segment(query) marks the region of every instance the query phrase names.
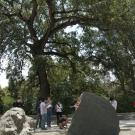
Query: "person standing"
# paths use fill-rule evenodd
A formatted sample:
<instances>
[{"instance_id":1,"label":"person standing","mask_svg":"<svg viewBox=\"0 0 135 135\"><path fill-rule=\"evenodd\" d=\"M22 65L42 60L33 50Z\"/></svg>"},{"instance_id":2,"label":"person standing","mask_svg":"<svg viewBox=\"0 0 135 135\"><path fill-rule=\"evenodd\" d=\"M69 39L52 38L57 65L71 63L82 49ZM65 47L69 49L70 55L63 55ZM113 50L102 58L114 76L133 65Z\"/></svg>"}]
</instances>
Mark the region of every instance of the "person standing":
<instances>
[{"instance_id":1,"label":"person standing","mask_svg":"<svg viewBox=\"0 0 135 135\"><path fill-rule=\"evenodd\" d=\"M46 130L48 128L45 128L45 125L47 121L47 104L45 103L45 99L43 99L45 98L41 99L40 107L41 121L41 128L42 130Z\"/></svg>"},{"instance_id":2,"label":"person standing","mask_svg":"<svg viewBox=\"0 0 135 135\"><path fill-rule=\"evenodd\" d=\"M52 102L50 97L48 97L47 102L47 126L50 127L51 127L51 123L52 113Z\"/></svg>"},{"instance_id":3,"label":"person standing","mask_svg":"<svg viewBox=\"0 0 135 135\"><path fill-rule=\"evenodd\" d=\"M2 115L4 111L4 104L0 96L0 115Z\"/></svg>"},{"instance_id":4,"label":"person standing","mask_svg":"<svg viewBox=\"0 0 135 135\"><path fill-rule=\"evenodd\" d=\"M24 104L21 98L22 97L17 97L16 101L13 103L13 107L19 107L23 109L24 109Z\"/></svg>"},{"instance_id":5,"label":"person standing","mask_svg":"<svg viewBox=\"0 0 135 135\"><path fill-rule=\"evenodd\" d=\"M112 106L116 111L117 109L117 101L112 97L110 97L110 102Z\"/></svg>"},{"instance_id":6,"label":"person standing","mask_svg":"<svg viewBox=\"0 0 135 135\"><path fill-rule=\"evenodd\" d=\"M36 106L37 119L36 124L36 129L37 127L41 128L41 118L40 107L41 99L40 97L37 101Z\"/></svg>"},{"instance_id":7,"label":"person standing","mask_svg":"<svg viewBox=\"0 0 135 135\"><path fill-rule=\"evenodd\" d=\"M77 110L80 104L80 99L77 99L76 103L74 105L75 110Z\"/></svg>"},{"instance_id":8,"label":"person standing","mask_svg":"<svg viewBox=\"0 0 135 135\"><path fill-rule=\"evenodd\" d=\"M60 102L59 100L55 106L56 113L57 121L57 125L59 125L60 118L62 117L62 113L63 107L61 103Z\"/></svg>"}]
</instances>

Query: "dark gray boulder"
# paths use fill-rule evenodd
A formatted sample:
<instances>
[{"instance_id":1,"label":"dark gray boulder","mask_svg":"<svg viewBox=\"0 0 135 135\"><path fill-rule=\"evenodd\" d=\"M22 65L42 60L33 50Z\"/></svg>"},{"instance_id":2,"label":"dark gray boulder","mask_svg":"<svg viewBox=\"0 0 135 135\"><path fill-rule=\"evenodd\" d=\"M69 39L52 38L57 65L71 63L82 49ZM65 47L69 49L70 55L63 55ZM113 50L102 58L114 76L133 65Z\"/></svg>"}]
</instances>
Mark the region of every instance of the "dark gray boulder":
<instances>
[{"instance_id":1,"label":"dark gray boulder","mask_svg":"<svg viewBox=\"0 0 135 135\"><path fill-rule=\"evenodd\" d=\"M85 91L81 97L81 102L79 107L75 113L73 117L72 121L67 134L70 135L118 135L120 130L119 127L119 121L116 115L116 113L114 109L108 101L102 97L86 92Z\"/></svg>"}]
</instances>

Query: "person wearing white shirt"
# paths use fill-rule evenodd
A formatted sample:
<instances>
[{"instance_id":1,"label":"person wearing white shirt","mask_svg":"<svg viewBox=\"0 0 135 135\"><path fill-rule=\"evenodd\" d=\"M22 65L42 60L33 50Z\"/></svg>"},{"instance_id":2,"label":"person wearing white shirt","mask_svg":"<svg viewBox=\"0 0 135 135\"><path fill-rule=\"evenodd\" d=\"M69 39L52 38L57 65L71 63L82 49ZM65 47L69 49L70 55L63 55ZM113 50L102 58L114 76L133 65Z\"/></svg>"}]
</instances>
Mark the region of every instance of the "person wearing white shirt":
<instances>
[{"instance_id":1,"label":"person wearing white shirt","mask_svg":"<svg viewBox=\"0 0 135 135\"><path fill-rule=\"evenodd\" d=\"M60 118L62 117L62 112L63 108L62 104L58 101L55 107L57 119L57 125L59 125Z\"/></svg>"},{"instance_id":2,"label":"person wearing white shirt","mask_svg":"<svg viewBox=\"0 0 135 135\"><path fill-rule=\"evenodd\" d=\"M110 97L110 102L112 106L116 111L117 109L117 101L112 97Z\"/></svg>"},{"instance_id":3,"label":"person wearing white shirt","mask_svg":"<svg viewBox=\"0 0 135 135\"><path fill-rule=\"evenodd\" d=\"M41 129L46 129L45 126L45 125L47 121L47 104L45 103L45 99L42 99L40 104L40 108L41 120Z\"/></svg>"},{"instance_id":4,"label":"person wearing white shirt","mask_svg":"<svg viewBox=\"0 0 135 135\"><path fill-rule=\"evenodd\" d=\"M52 102L50 97L48 97L47 102L47 125L50 129L51 125L52 113Z\"/></svg>"}]
</instances>

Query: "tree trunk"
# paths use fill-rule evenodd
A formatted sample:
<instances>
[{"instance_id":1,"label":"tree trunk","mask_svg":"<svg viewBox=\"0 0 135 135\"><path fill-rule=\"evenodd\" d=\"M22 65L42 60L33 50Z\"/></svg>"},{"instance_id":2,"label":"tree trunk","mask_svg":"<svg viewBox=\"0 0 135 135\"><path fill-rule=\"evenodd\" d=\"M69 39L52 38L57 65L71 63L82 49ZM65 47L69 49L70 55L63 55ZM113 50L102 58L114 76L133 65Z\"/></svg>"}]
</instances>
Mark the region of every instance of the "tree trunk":
<instances>
[{"instance_id":1,"label":"tree trunk","mask_svg":"<svg viewBox=\"0 0 135 135\"><path fill-rule=\"evenodd\" d=\"M134 70L134 66L132 66L131 71L131 76L132 84L132 88L135 92L135 75Z\"/></svg>"},{"instance_id":2,"label":"tree trunk","mask_svg":"<svg viewBox=\"0 0 135 135\"><path fill-rule=\"evenodd\" d=\"M34 61L37 73L39 80L40 89L39 92L39 96L42 98L48 98L46 97L50 96L50 87L47 75L46 66L46 62L45 57L44 57L40 55L36 55L38 56L34 57Z\"/></svg>"},{"instance_id":3,"label":"tree trunk","mask_svg":"<svg viewBox=\"0 0 135 135\"><path fill-rule=\"evenodd\" d=\"M127 92L127 91L125 87L125 82L124 77L121 76L121 78L119 78L120 83L121 87L121 88L125 95Z\"/></svg>"},{"instance_id":4,"label":"tree trunk","mask_svg":"<svg viewBox=\"0 0 135 135\"><path fill-rule=\"evenodd\" d=\"M124 79L120 80L121 85L121 89L125 92L123 93L127 93L125 87L124 80L122 80Z\"/></svg>"},{"instance_id":5,"label":"tree trunk","mask_svg":"<svg viewBox=\"0 0 135 135\"><path fill-rule=\"evenodd\" d=\"M133 77L132 80L132 87L134 88L132 88L135 92L135 77Z\"/></svg>"},{"instance_id":6,"label":"tree trunk","mask_svg":"<svg viewBox=\"0 0 135 135\"><path fill-rule=\"evenodd\" d=\"M44 98L48 98L46 97L50 96L50 88L48 80L47 75L45 68L46 67L42 67L41 69L41 67L37 69L37 71L39 79L40 89L39 93L40 97ZM38 65L41 66L43 65Z\"/></svg>"}]
</instances>

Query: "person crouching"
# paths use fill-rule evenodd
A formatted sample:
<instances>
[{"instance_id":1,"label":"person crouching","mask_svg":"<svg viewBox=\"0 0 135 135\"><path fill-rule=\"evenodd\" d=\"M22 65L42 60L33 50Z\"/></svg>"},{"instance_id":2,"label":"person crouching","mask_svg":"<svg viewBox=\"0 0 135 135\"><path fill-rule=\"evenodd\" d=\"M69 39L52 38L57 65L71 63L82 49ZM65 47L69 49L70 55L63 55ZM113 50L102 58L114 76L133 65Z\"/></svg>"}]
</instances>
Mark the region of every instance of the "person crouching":
<instances>
[{"instance_id":1,"label":"person crouching","mask_svg":"<svg viewBox=\"0 0 135 135\"><path fill-rule=\"evenodd\" d=\"M62 129L66 128L67 127L68 119L66 116L62 116L59 121L59 128Z\"/></svg>"}]
</instances>

